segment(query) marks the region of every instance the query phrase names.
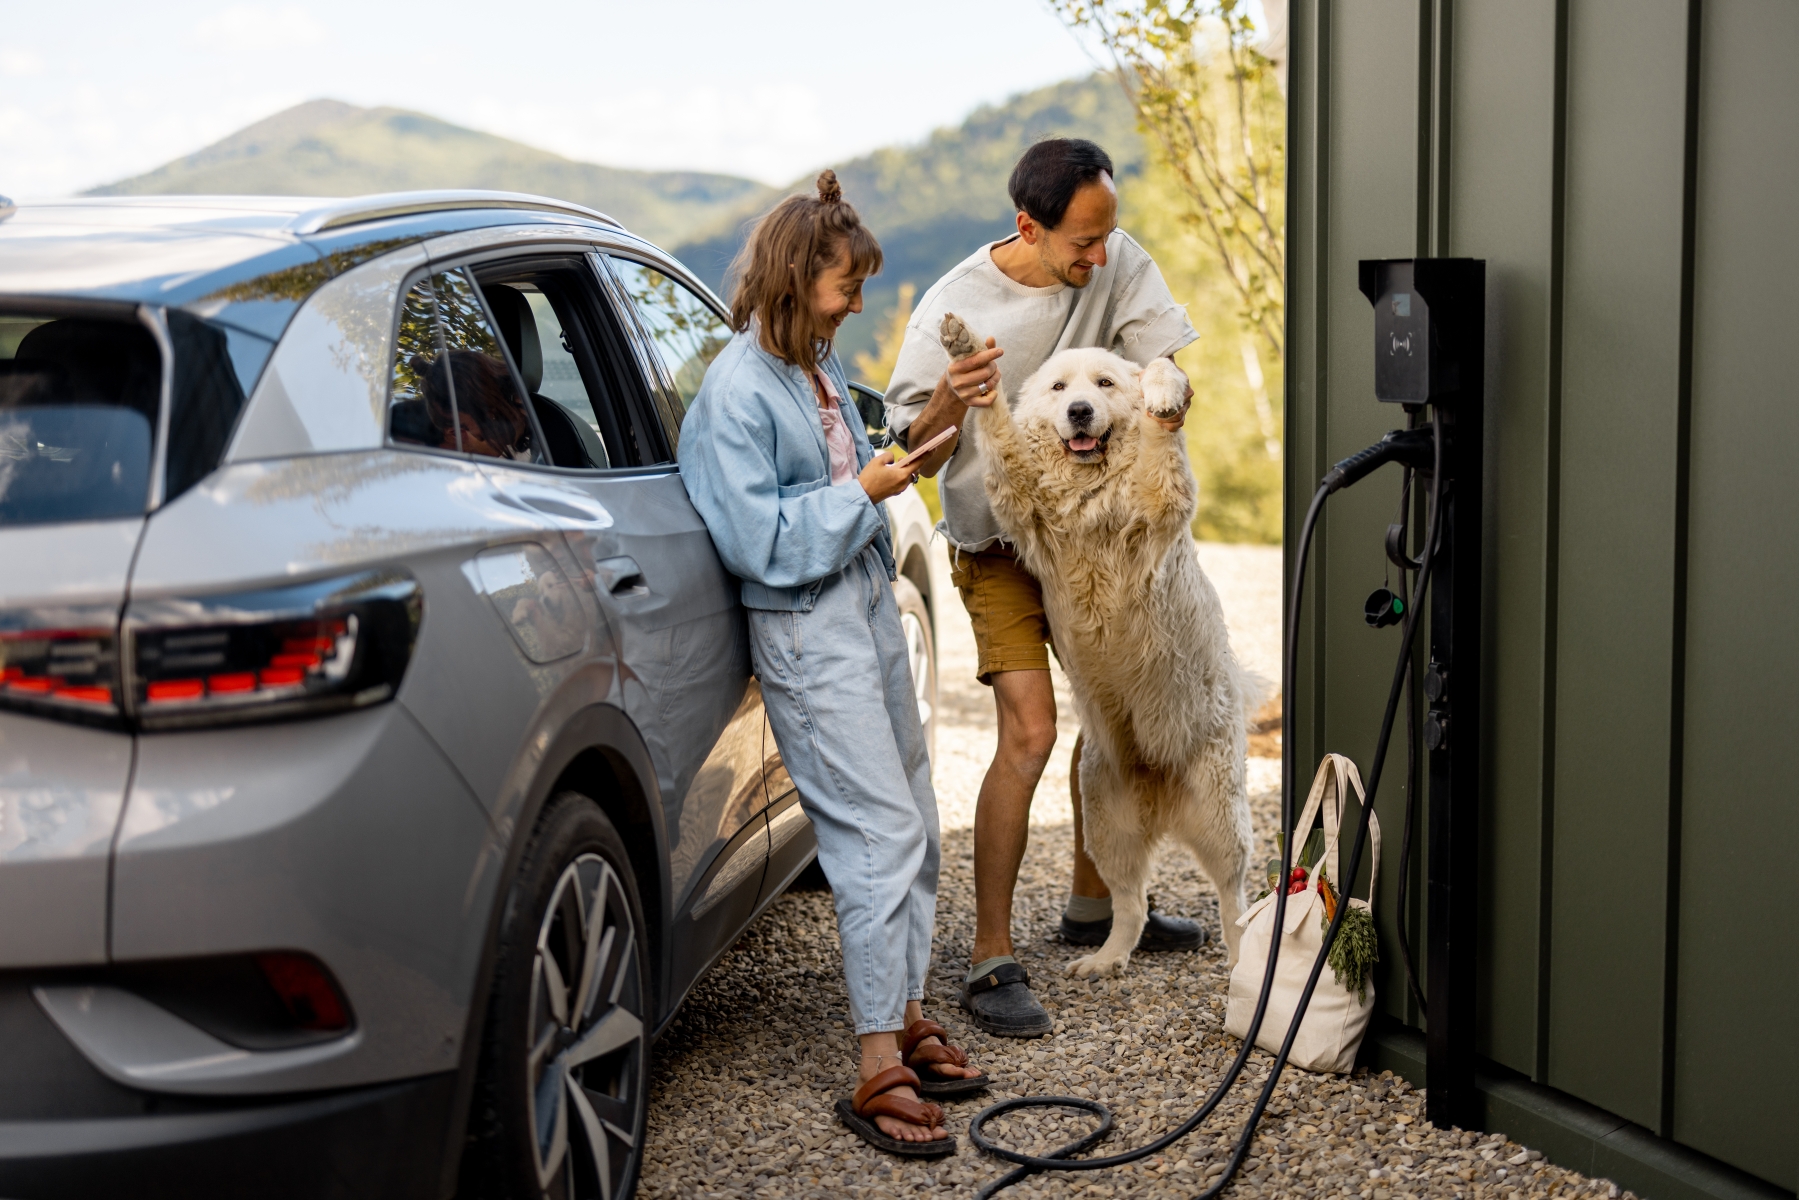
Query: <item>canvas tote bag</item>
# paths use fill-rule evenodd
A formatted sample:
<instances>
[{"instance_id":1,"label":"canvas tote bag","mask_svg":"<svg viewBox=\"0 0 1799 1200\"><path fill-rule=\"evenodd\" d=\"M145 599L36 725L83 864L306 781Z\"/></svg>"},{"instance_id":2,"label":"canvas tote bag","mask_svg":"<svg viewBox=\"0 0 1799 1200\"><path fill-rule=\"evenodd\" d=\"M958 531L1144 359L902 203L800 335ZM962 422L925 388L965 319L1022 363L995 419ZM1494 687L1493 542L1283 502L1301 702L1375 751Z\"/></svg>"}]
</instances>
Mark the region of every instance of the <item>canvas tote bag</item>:
<instances>
[{"instance_id":1,"label":"canvas tote bag","mask_svg":"<svg viewBox=\"0 0 1799 1200\"><path fill-rule=\"evenodd\" d=\"M1305 807L1292 836L1295 847L1302 847L1322 809L1327 848L1308 875L1304 891L1288 896L1280 954L1268 1005L1257 1039L1259 1048L1276 1054L1289 1029L1302 992L1323 941L1323 900L1318 893L1318 870L1325 869L1341 902L1369 910L1369 902L1349 898L1337 864L1346 787L1352 787L1360 800L1366 797L1355 763L1333 752L1322 761ZM1328 962L1322 970L1289 1059L1290 1064L1309 1071L1346 1073L1351 1070L1375 1003L1374 984L1368 980L1364 998L1339 983ZM1243 929L1238 960L1230 975L1225 1030L1240 1039L1247 1033L1262 986L1274 925L1276 893L1272 892L1245 911L1238 923ZM1380 836L1378 819L1370 812L1371 865L1370 898L1379 874Z\"/></svg>"}]
</instances>

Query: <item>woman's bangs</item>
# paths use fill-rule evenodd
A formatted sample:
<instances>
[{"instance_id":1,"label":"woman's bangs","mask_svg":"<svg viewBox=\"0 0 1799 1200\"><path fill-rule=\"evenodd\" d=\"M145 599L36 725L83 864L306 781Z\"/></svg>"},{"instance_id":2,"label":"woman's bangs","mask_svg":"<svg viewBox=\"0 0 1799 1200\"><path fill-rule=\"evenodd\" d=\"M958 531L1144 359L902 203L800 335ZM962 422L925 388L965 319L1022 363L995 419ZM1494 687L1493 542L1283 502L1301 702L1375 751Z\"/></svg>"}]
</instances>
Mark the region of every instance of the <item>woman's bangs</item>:
<instances>
[{"instance_id":1,"label":"woman's bangs","mask_svg":"<svg viewBox=\"0 0 1799 1200\"><path fill-rule=\"evenodd\" d=\"M873 234L864 226L857 224L847 231L846 238L851 273L860 276L872 276L880 271L884 260L883 251Z\"/></svg>"}]
</instances>

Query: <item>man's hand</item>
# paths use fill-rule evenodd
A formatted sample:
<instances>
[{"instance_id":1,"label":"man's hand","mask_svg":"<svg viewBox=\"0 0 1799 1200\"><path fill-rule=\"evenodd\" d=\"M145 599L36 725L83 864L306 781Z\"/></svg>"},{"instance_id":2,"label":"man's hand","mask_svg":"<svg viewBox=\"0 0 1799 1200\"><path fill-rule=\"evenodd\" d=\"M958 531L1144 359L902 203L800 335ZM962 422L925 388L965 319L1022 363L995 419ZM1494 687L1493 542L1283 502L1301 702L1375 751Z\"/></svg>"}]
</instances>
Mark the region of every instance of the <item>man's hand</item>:
<instances>
[{"instance_id":1,"label":"man's hand","mask_svg":"<svg viewBox=\"0 0 1799 1200\"><path fill-rule=\"evenodd\" d=\"M998 387L999 373L994 363L1005 351L996 347L995 339L990 337L985 340L987 348L968 357L951 363L945 372L944 381L957 398L965 405L973 407L989 407L992 403L994 394Z\"/></svg>"},{"instance_id":2,"label":"man's hand","mask_svg":"<svg viewBox=\"0 0 1799 1200\"><path fill-rule=\"evenodd\" d=\"M878 453L859 474L858 481L874 503L878 504L904 491L916 478L911 468L899 468L894 466L894 450L890 448Z\"/></svg>"},{"instance_id":3,"label":"man's hand","mask_svg":"<svg viewBox=\"0 0 1799 1200\"><path fill-rule=\"evenodd\" d=\"M919 446L950 425L965 424L968 406L989 407L998 386L998 370L993 364L1003 353L989 337L986 349L952 363L940 377L924 409L908 428L906 436L909 445ZM959 434L914 465L918 473L926 477L934 477L953 453L960 440Z\"/></svg>"},{"instance_id":4,"label":"man's hand","mask_svg":"<svg viewBox=\"0 0 1799 1200\"><path fill-rule=\"evenodd\" d=\"M1182 406L1174 416L1168 418L1164 418L1152 415L1151 419L1156 421L1165 431L1175 432L1183 428L1185 417L1189 411L1194 392L1189 381L1185 388Z\"/></svg>"}]
</instances>

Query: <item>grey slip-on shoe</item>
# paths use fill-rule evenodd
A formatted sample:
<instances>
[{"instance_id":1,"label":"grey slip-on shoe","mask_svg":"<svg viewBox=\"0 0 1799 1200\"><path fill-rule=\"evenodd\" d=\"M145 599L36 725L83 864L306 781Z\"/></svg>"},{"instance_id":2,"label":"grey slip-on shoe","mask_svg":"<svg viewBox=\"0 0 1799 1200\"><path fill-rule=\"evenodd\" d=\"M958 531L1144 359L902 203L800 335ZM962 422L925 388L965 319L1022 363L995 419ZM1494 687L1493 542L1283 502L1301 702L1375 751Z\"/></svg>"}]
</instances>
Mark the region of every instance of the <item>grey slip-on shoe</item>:
<instances>
[{"instance_id":1,"label":"grey slip-on shoe","mask_svg":"<svg viewBox=\"0 0 1799 1200\"><path fill-rule=\"evenodd\" d=\"M1208 941L1208 933L1197 921L1167 915L1151 910L1136 948L1137 952L1186 951L1197 949ZM1096 946L1103 944L1111 932L1112 918L1086 922L1074 921L1064 915L1060 922L1060 937L1071 944Z\"/></svg>"},{"instance_id":2,"label":"grey slip-on shoe","mask_svg":"<svg viewBox=\"0 0 1799 1200\"><path fill-rule=\"evenodd\" d=\"M996 1036L1020 1038L1036 1037L1052 1032L1053 1021L1028 988L1028 973L1015 961L1001 964L964 986L957 999L983 1031Z\"/></svg>"}]
</instances>

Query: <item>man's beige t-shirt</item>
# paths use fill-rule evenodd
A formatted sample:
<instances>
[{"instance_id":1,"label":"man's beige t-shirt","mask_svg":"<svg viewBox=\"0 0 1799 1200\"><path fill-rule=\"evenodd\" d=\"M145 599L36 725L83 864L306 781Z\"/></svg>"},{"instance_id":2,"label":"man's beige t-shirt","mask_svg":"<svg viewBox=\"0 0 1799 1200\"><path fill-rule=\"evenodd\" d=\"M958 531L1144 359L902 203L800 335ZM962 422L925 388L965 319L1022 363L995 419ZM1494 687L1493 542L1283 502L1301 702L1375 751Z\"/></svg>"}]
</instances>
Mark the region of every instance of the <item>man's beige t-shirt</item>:
<instances>
[{"instance_id":1,"label":"man's beige t-shirt","mask_svg":"<svg viewBox=\"0 0 1799 1200\"><path fill-rule=\"evenodd\" d=\"M992 261L992 245L984 246L945 275L923 297L909 321L886 397L887 422L900 440L927 403L949 361L938 337L944 312L955 312L979 338L993 337L1005 353L997 363L1011 395L1053 354L1069 348L1104 348L1143 366L1198 339L1182 305L1175 301L1151 256L1121 229L1107 239L1107 265L1096 269L1087 287L1077 289L1061 284L1038 288L1016 284ZM986 497L977 427L963 427L956 451L939 477L944 520L940 526L951 544L965 551L985 550L1003 539Z\"/></svg>"}]
</instances>

